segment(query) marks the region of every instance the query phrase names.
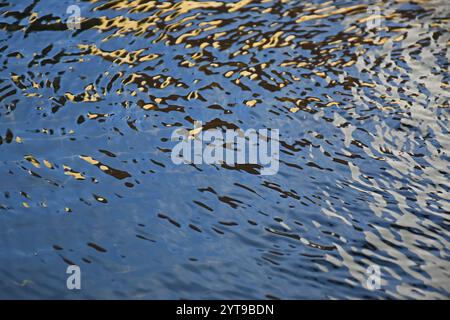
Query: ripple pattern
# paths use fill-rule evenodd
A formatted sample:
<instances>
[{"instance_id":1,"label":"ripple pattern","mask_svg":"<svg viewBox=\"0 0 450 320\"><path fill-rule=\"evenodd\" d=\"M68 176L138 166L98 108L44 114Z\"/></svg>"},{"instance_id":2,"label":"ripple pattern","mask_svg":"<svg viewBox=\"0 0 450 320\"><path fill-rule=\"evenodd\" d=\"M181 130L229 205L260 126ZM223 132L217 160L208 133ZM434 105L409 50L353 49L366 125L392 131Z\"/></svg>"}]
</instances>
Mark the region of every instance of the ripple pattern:
<instances>
[{"instance_id":1,"label":"ripple pattern","mask_svg":"<svg viewBox=\"0 0 450 320\"><path fill-rule=\"evenodd\" d=\"M450 143L449 86L450 4L445 0L350 1L294 0L187 1L101 0L78 1L8 0L0 2L0 298L300 299L449 299L450 293ZM277 175L263 177L255 166L176 165L171 162L171 132L176 128L194 128L194 121L202 121L205 128L280 128L280 169ZM66 268L75 263L83 269L83 290L76 294L66 289ZM381 266L382 288L373 291L366 288L368 266ZM66 7L75 4L81 8L81 29L68 29Z\"/></svg>"}]
</instances>

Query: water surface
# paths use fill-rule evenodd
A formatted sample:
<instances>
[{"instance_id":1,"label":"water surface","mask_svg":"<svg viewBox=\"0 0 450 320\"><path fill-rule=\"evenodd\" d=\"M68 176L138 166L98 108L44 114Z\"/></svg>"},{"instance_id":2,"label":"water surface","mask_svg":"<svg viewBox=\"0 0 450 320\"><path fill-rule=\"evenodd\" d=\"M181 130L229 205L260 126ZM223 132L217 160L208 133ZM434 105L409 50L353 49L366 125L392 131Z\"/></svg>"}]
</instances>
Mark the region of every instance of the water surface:
<instances>
[{"instance_id":1,"label":"water surface","mask_svg":"<svg viewBox=\"0 0 450 320\"><path fill-rule=\"evenodd\" d=\"M86 1L2 0L0 10L0 298L94 298L211 299L434 298L450 298L450 239L449 36L450 6L448 1L300 1L292 0L190 1L96 0ZM280 169L277 175L262 176L257 166L175 165L171 160L171 134L175 128L193 128L195 120L210 128L278 128L280 132ZM66 288L66 268L75 263L82 269L82 291L71 291ZM373 264L381 267L382 288L368 291L366 269ZM73 4L81 9L82 22L80 30L68 30L66 9Z\"/></svg>"}]
</instances>

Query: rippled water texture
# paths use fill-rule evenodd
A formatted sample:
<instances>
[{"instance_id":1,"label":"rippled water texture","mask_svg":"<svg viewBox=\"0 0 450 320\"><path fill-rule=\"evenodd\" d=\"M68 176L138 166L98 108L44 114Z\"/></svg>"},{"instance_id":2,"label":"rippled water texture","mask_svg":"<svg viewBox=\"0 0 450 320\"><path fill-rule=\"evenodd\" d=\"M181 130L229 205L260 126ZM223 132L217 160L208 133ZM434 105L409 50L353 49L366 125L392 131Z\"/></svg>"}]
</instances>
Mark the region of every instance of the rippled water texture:
<instances>
[{"instance_id":1,"label":"rippled water texture","mask_svg":"<svg viewBox=\"0 0 450 320\"><path fill-rule=\"evenodd\" d=\"M0 2L0 298L217 298L221 299L274 298L450 298L450 242L449 37L450 5L448 1L335 2L282 0L201 1L166 2L135 0L48 1L10 0ZM215 165L174 165L170 156L174 143L169 139L175 127L191 129L197 119L207 128L278 128L280 132L280 168L277 175L261 176L258 167ZM69 291L66 287L66 269L72 263L82 267L82 291ZM381 267L381 289L371 291L366 288L367 268L373 264ZM81 30L68 30L66 22L69 5L79 5L82 17ZM381 16L371 9L378 5Z\"/></svg>"}]
</instances>

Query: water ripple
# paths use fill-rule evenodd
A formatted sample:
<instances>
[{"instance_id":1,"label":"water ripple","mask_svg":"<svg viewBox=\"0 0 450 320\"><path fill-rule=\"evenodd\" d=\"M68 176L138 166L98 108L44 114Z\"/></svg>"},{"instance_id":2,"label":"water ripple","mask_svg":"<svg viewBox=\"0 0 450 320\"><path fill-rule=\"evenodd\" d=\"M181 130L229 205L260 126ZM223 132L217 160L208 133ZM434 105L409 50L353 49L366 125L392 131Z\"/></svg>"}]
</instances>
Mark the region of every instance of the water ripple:
<instances>
[{"instance_id":1,"label":"water ripple","mask_svg":"<svg viewBox=\"0 0 450 320\"><path fill-rule=\"evenodd\" d=\"M66 289L66 265L78 264L83 271L83 298L174 298L263 299L288 298L450 298L450 225L449 52L449 4L445 1L302 1L290 0L190 1L97 0L85 1L4 1L0 4L0 221L0 298L66 298L81 297ZM173 128L193 129L195 121L202 121L205 129L280 128L280 171L274 176L260 176L258 165L174 165L170 158ZM81 29L69 30L66 23L66 7L75 4L81 8ZM372 291L366 287L368 266L381 266L382 288Z\"/></svg>"}]
</instances>

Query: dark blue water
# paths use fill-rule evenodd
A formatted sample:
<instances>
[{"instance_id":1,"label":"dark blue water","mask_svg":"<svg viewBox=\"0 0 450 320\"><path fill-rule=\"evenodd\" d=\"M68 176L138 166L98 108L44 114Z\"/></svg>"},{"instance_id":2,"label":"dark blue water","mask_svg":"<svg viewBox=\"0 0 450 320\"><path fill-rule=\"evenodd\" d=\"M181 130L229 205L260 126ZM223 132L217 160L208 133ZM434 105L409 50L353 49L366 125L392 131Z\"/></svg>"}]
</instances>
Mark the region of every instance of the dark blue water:
<instances>
[{"instance_id":1,"label":"dark blue water","mask_svg":"<svg viewBox=\"0 0 450 320\"><path fill-rule=\"evenodd\" d=\"M378 4L380 16L369 1L189 1L86 1L2 0L0 10L0 298L131 298L208 299L435 298L450 298L450 234L449 37L450 6L448 1L388 1ZM197 119L209 128L278 128L280 132L280 166L278 174L263 177L255 166L175 165L171 160L171 134L175 128L192 129ZM82 269L82 290L66 289L66 268L74 263ZM77 4L81 13L81 29L68 30L66 9ZM381 288L369 291L367 267L376 265L381 271Z\"/></svg>"}]
</instances>

